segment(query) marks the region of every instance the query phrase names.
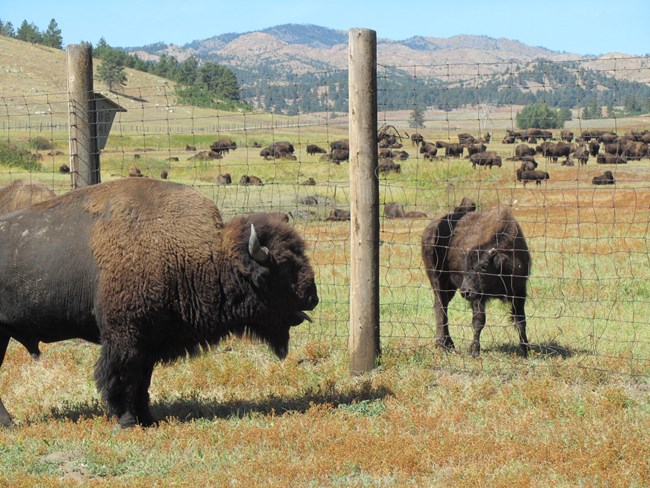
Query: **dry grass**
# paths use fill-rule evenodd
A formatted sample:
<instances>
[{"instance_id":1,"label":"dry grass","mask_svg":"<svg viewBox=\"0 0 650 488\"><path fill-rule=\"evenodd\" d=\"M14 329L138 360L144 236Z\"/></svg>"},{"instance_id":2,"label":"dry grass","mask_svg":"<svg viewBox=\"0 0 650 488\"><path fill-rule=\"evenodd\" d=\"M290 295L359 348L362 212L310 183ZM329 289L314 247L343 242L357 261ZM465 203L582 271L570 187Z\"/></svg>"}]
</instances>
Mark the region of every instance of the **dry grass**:
<instances>
[{"instance_id":1,"label":"dry grass","mask_svg":"<svg viewBox=\"0 0 650 488\"><path fill-rule=\"evenodd\" d=\"M472 361L467 371L455 372L448 366L459 358L434 355L426 348L406 355L387 351L379 368L365 377L349 377L342 351L314 341L299 342L285 362L274 361L262 346L232 342L203 357L156 370L152 387L153 412L166 420L149 430L115 431L113 420L104 417L90 380L97 349L69 344L48 345L41 363L35 364L17 347L11 350L2 374L3 400L22 421L18 428L0 432L1 449L0 478L13 486L59 486L78 481L86 485L104 481L113 486L503 486L647 486L650 481L650 412L648 385L623 378L605 378L590 370L577 375L558 357L515 362L499 373L482 371L481 361Z\"/></svg>"},{"instance_id":2,"label":"dry grass","mask_svg":"<svg viewBox=\"0 0 650 488\"><path fill-rule=\"evenodd\" d=\"M489 306L481 359L472 359L466 352L471 336L470 311L459 298L450 305L451 332L459 350L454 354L439 354L433 346L432 294L421 267L419 239L429 219L381 220L381 302L382 354L380 367L363 377L348 374L349 224L322 221L330 208L348 206L348 164L333 165L306 154L307 142L322 145L346 136L347 127L323 117L286 118L265 114L233 114L174 107L167 87L154 77L129 72L131 91L119 99L129 110L117 120L102 159L102 181L122 177L136 163L147 177L158 177L162 168L170 170L170 179L193 185L217 202L226 218L252 209L288 211L307 242L321 298L312 323L295 329L290 355L283 363L274 359L264 346L229 340L204 356L156 369L151 389L154 414L163 421L154 429L117 431L114 419L106 418L91 376L98 348L76 341L44 345L42 361L34 363L25 351L12 342L0 373L0 396L20 425L11 430L0 430L0 486L237 486L603 486L644 487L650 485L650 279L648 225L650 167L647 160L606 168L592 163L574 168L545 163L552 178L539 188L514 181L515 162L505 161L502 169L472 169L467 160L422 161L407 142L410 159L402 163L403 173L380 178L380 203L399 201L434 218L468 196L485 206L512 205L528 239L534 261L527 312L533 351L526 361L517 355L516 335L501 304ZM22 143L40 134L33 127L66 121L64 56L59 52L0 37L0 59L8 74L0 79L3 95L18 94L26 82L35 89L28 97L2 99L30 129L10 129L2 138ZM427 114L426 140L454 140L459 131L486 131L474 110ZM43 180L60 192L69 191L70 178L57 172L67 155L45 156L42 172L31 174L0 167L2 183L24 177ZM240 147L222 160L200 163L188 161L187 143L203 150L219 135L233 136ZM263 161L253 143L266 144L274 140L291 140L297 148L298 161ZM513 106L492 115L487 128L495 136L490 148L508 158L515 147L499 144L504 130L513 126ZM213 185L217 173L256 174L267 183L263 188ZM618 184L607 188L593 188L590 177L612 169ZM59 149L67 149L67 133L53 130L44 134ZM404 129L409 113L382 114L383 121ZM618 132L647 124L642 118L616 121ZM321 204L311 207L298 203L302 196L316 196ZM317 180L315 188L297 185L309 176Z\"/></svg>"}]
</instances>

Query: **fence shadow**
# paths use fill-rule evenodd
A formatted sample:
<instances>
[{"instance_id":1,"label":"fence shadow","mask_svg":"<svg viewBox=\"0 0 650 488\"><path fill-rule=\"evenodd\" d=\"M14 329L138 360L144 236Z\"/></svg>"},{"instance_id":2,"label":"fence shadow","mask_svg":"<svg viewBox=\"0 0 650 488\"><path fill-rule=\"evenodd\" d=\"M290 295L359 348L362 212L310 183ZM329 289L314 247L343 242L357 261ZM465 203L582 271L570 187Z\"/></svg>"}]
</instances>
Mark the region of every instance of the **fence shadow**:
<instances>
[{"instance_id":1,"label":"fence shadow","mask_svg":"<svg viewBox=\"0 0 650 488\"><path fill-rule=\"evenodd\" d=\"M255 413L266 415L283 415L287 413L303 413L315 405L331 405L335 406L348 405L364 401L378 400L393 395L391 391L384 387L375 388L362 385L355 389L342 392L334 391L315 392L293 397L282 397L278 396L256 401L241 400L221 401L209 398L201 398L196 395L185 396L169 401L162 400L153 403L151 408L154 417L162 421L170 419L182 422L191 422L197 420L204 420L225 419L235 417L243 417ZM76 421L105 415L105 409L102 404L96 401L67 405L63 408L53 408L46 418Z\"/></svg>"}]
</instances>

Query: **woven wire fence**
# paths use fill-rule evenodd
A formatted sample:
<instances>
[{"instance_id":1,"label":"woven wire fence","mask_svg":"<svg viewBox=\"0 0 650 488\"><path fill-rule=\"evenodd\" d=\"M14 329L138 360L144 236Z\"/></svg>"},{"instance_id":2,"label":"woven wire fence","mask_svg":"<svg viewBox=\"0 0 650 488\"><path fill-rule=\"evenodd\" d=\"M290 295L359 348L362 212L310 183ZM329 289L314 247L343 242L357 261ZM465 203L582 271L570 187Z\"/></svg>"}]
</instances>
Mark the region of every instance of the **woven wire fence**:
<instances>
[{"instance_id":1,"label":"woven wire fence","mask_svg":"<svg viewBox=\"0 0 650 488\"><path fill-rule=\"evenodd\" d=\"M528 283L528 336L535 355L524 364L556 365L556 359L576 368L647 377L650 364L650 157L626 157L618 164L596 161L607 153L604 145L583 164L572 153L555 161L534 149L545 140L521 133L516 118L526 105L540 103L569 109L564 127L574 133L570 143L594 130L643 142L648 119L640 114L649 106L650 97L629 87L621 75L647 82L650 78L648 60L625 58L598 65L588 61L564 61L562 101L549 64L532 66L532 79L512 64L378 66L378 132L391 142L380 148L381 162L390 163L377 173L380 183L380 291L382 350L408 355L423 350L436 354L432 290L423 270L421 240L425 227L468 196L482 209L508 205L522 227L532 254L532 271ZM100 92L127 110L117 113L108 141L101 153L101 180L106 181L135 174L190 184L216 202L226 220L238 214L262 211L285 211L307 242L321 301L313 314L314 322L296 328L295 338L345 348L348 336L349 308L349 163L338 143L348 137L346 70L269 79L241 79L243 99L252 109L234 112L205 109L178 104L173 87L165 83L152 86L127 86L115 92ZM26 164L3 166L0 185L21 179L42 181L59 194L70 191L67 93L8 96L0 98L0 139L4 145L24 147ZM506 306L496 300L488 306L480 363L466 353L472 338L471 309L458 295L450 304L449 324L459 355L439 355L451 368L468 369L490 366L510 370L524 361L516 355L518 340ZM550 176L538 185L517 180L516 171L522 163L515 149L522 144L532 147L538 166ZM472 165L468 156L467 134L500 157L501 166ZM591 178L610 170L617 183L596 186ZM445 146L462 144L463 154L453 156ZM548 129L552 144L561 140L560 129ZM312 112L301 111L309 97L317 101ZM423 151L425 141L437 146L435 155ZM603 76L587 79L586 69ZM385 212L386 206L398 209L394 216ZM220 142L231 141L217 152Z\"/></svg>"}]
</instances>

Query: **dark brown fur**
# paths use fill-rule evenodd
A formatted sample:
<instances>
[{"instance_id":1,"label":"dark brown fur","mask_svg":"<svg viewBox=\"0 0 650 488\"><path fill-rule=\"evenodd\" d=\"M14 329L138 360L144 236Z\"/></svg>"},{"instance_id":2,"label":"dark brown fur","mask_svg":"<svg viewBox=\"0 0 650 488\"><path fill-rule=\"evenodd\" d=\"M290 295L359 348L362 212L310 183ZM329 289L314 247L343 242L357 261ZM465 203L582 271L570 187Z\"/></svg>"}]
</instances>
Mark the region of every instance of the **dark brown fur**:
<instances>
[{"instance_id":1,"label":"dark brown fur","mask_svg":"<svg viewBox=\"0 0 650 488\"><path fill-rule=\"evenodd\" d=\"M304 253L305 243L288 224L284 214L259 214L235 218L224 224L214 203L190 187L156 179L130 178L83 188L0 218L0 342L0 365L11 337L31 350L34 344L79 338L102 345L95 372L95 381L110 414L116 415L120 426L151 425L154 421L150 411L148 390L154 365L199 353L230 334L255 336L266 342L280 358L288 352L289 330L307 318L303 311L313 309L318 301L313 271ZM269 256L263 259L248 252L252 225ZM0 400L0 425L12 425L11 418Z\"/></svg>"}]
</instances>

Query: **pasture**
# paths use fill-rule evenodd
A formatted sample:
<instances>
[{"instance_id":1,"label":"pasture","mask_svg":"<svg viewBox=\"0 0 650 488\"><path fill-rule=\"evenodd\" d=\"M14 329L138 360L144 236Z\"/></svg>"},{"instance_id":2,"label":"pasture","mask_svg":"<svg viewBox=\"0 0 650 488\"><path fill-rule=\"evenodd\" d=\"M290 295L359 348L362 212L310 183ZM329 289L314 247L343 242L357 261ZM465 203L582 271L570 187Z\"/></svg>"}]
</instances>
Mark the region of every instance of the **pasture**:
<instances>
[{"instance_id":1,"label":"pasture","mask_svg":"<svg viewBox=\"0 0 650 488\"><path fill-rule=\"evenodd\" d=\"M410 155L399 174L380 175L380 214L384 203L396 201L430 216L426 219L381 219L380 253L382 354L379 368L367 375L352 378L347 370L349 222L325 221L330 208L348 208L348 163L332 164L306 152L307 142L327 147L331 141L347 136L344 125L310 127L304 119L298 126L214 134L135 133L115 130L101 156L103 181L124 177L135 164L146 177L157 178L165 168L171 180L193 185L220 205L224 218L257 210L289 212L293 225L305 236L322 303L311 314L315 322L294 329L289 357L281 363L263 346L232 339L206 355L155 369L151 391L154 414L162 421L158 427L117 432L114 420L106 417L91 377L99 348L75 340L45 345L39 363L13 341L0 371L0 395L19 427L0 431L0 481L11 486L64 486L105 482L113 486L609 486L641 487L650 485L650 273L648 229L650 210L650 160L614 165L563 166L537 159L551 177L540 186L515 181L517 162L508 160L515 146L500 143L505 129L497 127L489 147L504 157L502 168L473 168L466 158L421 159L406 137L402 143ZM524 230L533 259L527 313L532 352L528 360L517 356L517 335L502 303L490 303L480 359L467 353L472 334L470 308L457 296L450 305L450 329L458 351L443 354L434 347L433 296L421 265L420 238L428 222L456 205L465 195L482 206L509 205ZM45 156L40 174L1 168L3 181L27 177L42 180L60 193L68 190L70 176L57 173L67 155ZM234 138L239 147L219 160L189 161L188 143L203 151L221 134ZM263 160L253 142L263 146L281 139L295 144L297 160ZM452 129L431 128L421 131L427 140L452 140L463 129L461 116ZM593 187L591 177L612 169L618 183L607 187ZM259 187L237 185L240 175L257 174L266 185ZM217 174L231 173L233 185L214 185ZM305 206L300 199L313 196L319 204ZM311 176L317 181L314 187L299 184ZM49 137L64 141L64 134Z\"/></svg>"}]
</instances>

